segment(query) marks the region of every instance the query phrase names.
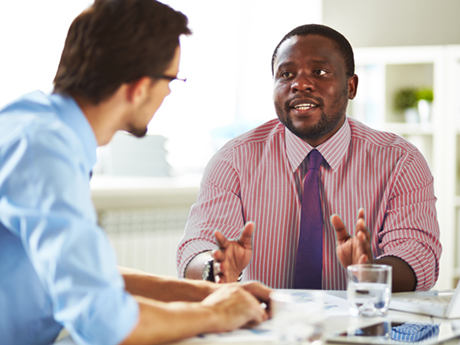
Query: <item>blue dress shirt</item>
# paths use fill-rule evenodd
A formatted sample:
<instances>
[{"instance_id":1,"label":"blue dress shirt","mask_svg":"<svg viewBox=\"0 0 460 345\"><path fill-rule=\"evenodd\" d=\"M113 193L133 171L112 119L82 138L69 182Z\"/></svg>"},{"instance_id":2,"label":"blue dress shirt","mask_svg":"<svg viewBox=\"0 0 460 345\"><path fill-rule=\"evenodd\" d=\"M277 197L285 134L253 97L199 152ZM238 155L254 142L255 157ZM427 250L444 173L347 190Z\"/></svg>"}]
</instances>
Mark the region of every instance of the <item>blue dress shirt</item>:
<instances>
[{"instance_id":1,"label":"blue dress shirt","mask_svg":"<svg viewBox=\"0 0 460 345\"><path fill-rule=\"evenodd\" d=\"M138 305L132 296L125 292L123 279L118 271L114 252L103 230L97 226L97 216L90 197L89 174L96 160L97 141L90 125L74 100L57 94L47 95L37 91L26 95L0 110L0 344L51 344L64 326L77 344L118 344L129 334L137 322L139 312Z\"/></svg>"}]
</instances>

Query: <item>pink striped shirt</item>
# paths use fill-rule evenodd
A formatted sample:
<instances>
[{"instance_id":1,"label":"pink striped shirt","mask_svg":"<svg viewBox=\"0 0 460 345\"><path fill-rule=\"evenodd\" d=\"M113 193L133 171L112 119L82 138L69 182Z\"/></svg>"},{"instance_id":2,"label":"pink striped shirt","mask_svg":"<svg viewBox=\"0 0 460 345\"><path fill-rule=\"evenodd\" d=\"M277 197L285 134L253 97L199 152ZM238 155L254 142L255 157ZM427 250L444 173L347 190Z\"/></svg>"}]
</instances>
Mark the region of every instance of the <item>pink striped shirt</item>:
<instances>
[{"instance_id":1,"label":"pink striped shirt","mask_svg":"<svg viewBox=\"0 0 460 345\"><path fill-rule=\"evenodd\" d=\"M429 290L435 283L438 276L441 251L432 176L425 160L419 151L404 139L394 134L374 130L351 118L347 118L341 129L333 136L317 148L325 159L320 168L320 191L324 220L322 289L346 289L346 271L336 258L336 234L329 220L332 214L340 215L350 234L354 233L359 208L364 207L366 223L371 233L373 257L394 256L401 258L411 266L417 277L417 290ZM253 242L253 258L243 274L243 280L257 280L273 288L292 288L299 233L302 187L307 168L305 158L313 147L293 134L275 119L230 141L212 158L205 171L197 201L192 207L183 237L180 242L177 254L177 264L179 276L183 277L188 262L200 252L217 249L213 233L217 229L232 239L238 238L245 222L252 220L256 226Z\"/></svg>"}]
</instances>

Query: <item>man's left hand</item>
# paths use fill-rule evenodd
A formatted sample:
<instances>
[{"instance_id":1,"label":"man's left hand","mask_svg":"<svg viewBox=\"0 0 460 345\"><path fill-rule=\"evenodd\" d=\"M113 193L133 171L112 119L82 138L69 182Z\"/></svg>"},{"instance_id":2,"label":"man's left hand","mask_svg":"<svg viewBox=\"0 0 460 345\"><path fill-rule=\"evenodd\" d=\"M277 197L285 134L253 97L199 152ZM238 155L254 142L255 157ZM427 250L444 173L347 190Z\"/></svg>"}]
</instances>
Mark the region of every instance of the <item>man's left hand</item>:
<instances>
[{"instance_id":1,"label":"man's left hand","mask_svg":"<svg viewBox=\"0 0 460 345\"><path fill-rule=\"evenodd\" d=\"M366 226L364 218L364 208L359 210L355 234L354 236L350 236L341 218L337 215L333 215L331 218L331 223L335 230L337 235L336 249L338 258L342 266L345 268L350 265L355 264L373 263L374 261L371 246L371 242L370 233Z\"/></svg>"}]
</instances>

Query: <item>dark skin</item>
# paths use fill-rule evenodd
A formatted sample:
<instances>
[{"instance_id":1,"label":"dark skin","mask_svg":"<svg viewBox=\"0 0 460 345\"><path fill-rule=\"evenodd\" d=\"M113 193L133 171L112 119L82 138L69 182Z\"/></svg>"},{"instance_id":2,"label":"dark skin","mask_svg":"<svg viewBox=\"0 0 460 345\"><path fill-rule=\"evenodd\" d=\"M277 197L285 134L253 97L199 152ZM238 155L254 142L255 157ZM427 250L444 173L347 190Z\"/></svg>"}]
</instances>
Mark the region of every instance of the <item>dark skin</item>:
<instances>
[{"instance_id":1,"label":"dark skin","mask_svg":"<svg viewBox=\"0 0 460 345\"><path fill-rule=\"evenodd\" d=\"M383 264L392 266L392 288L393 292L397 292L414 291L416 286L416 277L411 267L403 260L399 258L391 256L383 257L379 259L374 259L372 254L370 233L365 223L364 216L364 209L360 209L358 215L358 220L356 224L355 235L350 236L344 224L338 215L331 216L331 222L336 231L337 237L337 257L344 268L353 264L373 263L378 264Z\"/></svg>"},{"instance_id":2,"label":"dark skin","mask_svg":"<svg viewBox=\"0 0 460 345\"><path fill-rule=\"evenodd\" d=\"M274 91L273 95L276 112L281 122L292 132L314 147L320 145L336 133L344 123L346 107L349 99L353 99L356 94L358 79L356 75L346 77L344 59L337 53L333 42L324 37L316 35L309 35L303 37L295 36L283 43L280 47L275 61L274 80Z\"/></svg>"},{"instance_id":3,"label":"dark skin","mask_svg":"<svg viewBox=\"0 0 460 345\"><path fill-rule=\"evenodd\" d=\"M274 65L274 104L279 119L290 131L314 147L318 146L326 141L340 129L345 120L345 113L348 101L356 96L358 81L357 75L347 76L344 59L337 50L333 41L320 35L308 35L306 36L295 36L285 41L279 48ZM338 259L343 267L359 263L371 263L386 264L393 267L393 292L416 290L416 280L414 272L406 262L396 257L386 257L379 259L374 259L371 248L370 233L365 223L363 208L358 213L355 235L350 236L339 215L333 215L330 220L337 234L336 246ZM186 277L201 279L202 264L206 257L214 256L216 265L217 282L231 282L236 280L242 270L249 264L252 253L252 237L254 230L254 224L248 222L243 229L239 239L232 241L216 230L215 235L220 250L200 254L192 260L186 272Z\"/></svg>"}]
</instances>

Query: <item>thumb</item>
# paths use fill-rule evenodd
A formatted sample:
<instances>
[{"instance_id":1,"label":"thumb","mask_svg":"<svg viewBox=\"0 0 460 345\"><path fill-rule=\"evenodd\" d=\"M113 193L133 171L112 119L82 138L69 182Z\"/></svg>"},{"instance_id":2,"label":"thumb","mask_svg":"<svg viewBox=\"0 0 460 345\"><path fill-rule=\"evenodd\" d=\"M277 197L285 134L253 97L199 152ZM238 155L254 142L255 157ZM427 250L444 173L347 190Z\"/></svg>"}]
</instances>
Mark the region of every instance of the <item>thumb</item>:
<instances>
[{"instance_id":1,"label":"thumb","mask_svg":"<svg viewBox=\"0 0 460 345\"><path fill-rule=\"evenodd\" d=\"M334 214L335 215L332 215L330 219L331 223L335 230L337 235L337 242L340 243L348 239L350 236L342 220L338 215Z\"/></svg>"},{"instance_id":2,"label":"thumb","mask_svg":"<svg viewBox=\"0 0 460 345\"><path fill-rule=\"evenodd\" d=\"M252 246L252 240L253 234L255 230L255 224L252 222L247 222L244 227L242 231L241 235L238 241L241 245L247 248L251 248Z\"/></svg>"}]
</instances>

